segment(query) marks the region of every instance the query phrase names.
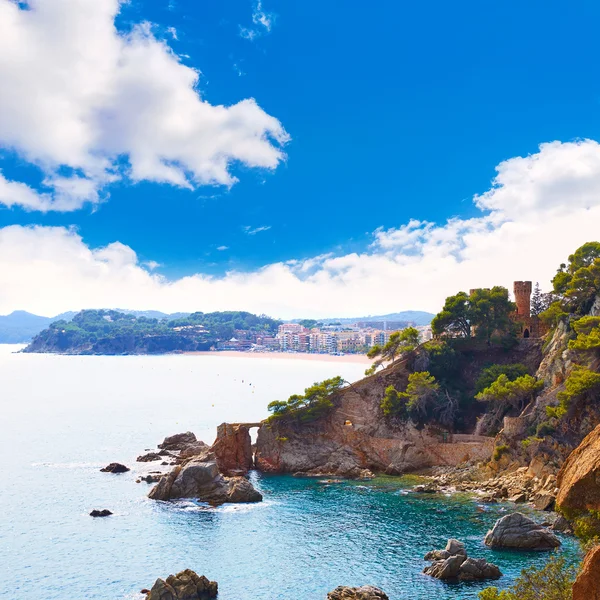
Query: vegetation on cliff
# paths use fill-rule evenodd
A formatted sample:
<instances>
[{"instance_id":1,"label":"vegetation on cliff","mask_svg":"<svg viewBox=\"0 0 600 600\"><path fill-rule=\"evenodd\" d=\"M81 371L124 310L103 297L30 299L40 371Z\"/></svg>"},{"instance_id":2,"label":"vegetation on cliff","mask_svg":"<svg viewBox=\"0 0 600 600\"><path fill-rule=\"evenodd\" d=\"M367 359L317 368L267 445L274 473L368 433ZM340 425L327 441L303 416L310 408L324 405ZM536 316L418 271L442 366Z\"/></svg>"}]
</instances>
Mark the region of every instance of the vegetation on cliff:
<instances>
[{"instance_id":1,"label":"vegetation on cliff","mask_svg":"<svg viewBox=\"0 0 600 600\"><path fill-rule=\"evenodd\" d=\"M24 352L48 352L82 354L93 354L162 353L178 351L208 350L217 341L229 339L237 330L266 332L264 334L274 334L280 322L265 316L258 316L244 312L194 313L186 317L172 320L150 318L123 313L112 310L84 310L74 316L71 322L60 320L53 323L34 338Z\"/></svg>"}]
</instances>

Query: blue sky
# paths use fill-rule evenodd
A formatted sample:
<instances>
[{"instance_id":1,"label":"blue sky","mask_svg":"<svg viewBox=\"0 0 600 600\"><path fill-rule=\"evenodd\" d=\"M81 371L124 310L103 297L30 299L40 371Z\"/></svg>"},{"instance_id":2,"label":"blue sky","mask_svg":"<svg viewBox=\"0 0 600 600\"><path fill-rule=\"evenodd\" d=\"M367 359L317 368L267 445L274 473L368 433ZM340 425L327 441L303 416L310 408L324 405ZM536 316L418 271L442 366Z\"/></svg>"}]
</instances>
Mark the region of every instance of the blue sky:
<instances>
[{"instance_id":1,"label":"blue sky","mask_svg":"<svg viewBox=\"0 0 600 600\"><path fill-rule=\"evenodd\" d=\"M0 168L6 181L27 185L29 191L58 198L57 186L41 185L42 179L77 176L94 180L93 189L67 208L34 210L10 199L0 211L0 226L58 227L77 236L82 248L94 252L116 242L134 252L136 265L150 264L153 273L172 281L196 274L218 278L231 273L254 273L262 268L291 261L303 262L307 275L322 267L311 262L325 254L341 257L378 254L372 247L382 232L392 232L413 220L444 226L449 219L482 219L491 209L475 205L473 198L491 189L497 165L512 158L538 155L540 143L598 139L600 88L596 71L600 4L589 1L414 3L384 1L372 5L351 1L314 4L276 0L132 1L121 6L114 22L121 37L142 23L151 39L168 45L181 63L201 72L196 90L207 104L229 106L253 97L262 113L280 124L279 135L270 125L264 129L279 157L269 156L267 168L233 157L227 172L238 181L230 185L205 185L188 177L186 185L128 176L127 155L111 156L113 181L106 177L108 170L66 158L70 153L52 142L40 149L34 137L14 133L0 121ZM435 308L440 299L422 301L414 295L406 300L374 303L372 312L386 308ZM60 0L61 9L73 16L64 33L76 40L81 0ZM42 9L50 0L38 0L29 4L30 13L40 13L39 28L53 23ZM32 94L46 95L44 77L31 90ZM9 95L0 65L0 97ZM297 311L302 308L264 305L265 310ZM549 265L528 276L534 279L549 275ZM526 212L513 203L512 218L519 219ZM64 51L86 53L75 41ZM143 101L146 88L131 88ZM581 209L593 209L588 193ZM412 257L416 248L407 247L401 253ZM391 247L380 243L378 257ZM347 310L368 308L363 301ZM265 144L254 149L260 154L267 152ZM74 62L64 66L76 75ZM164 302L176 310L182 303ZM98 0L109 7L115 0ZM6 11L10 0L0 0ZM89 151L97 157L98 145ZM61 130L47 134L61 137Z\"/></svg>"}]
</instances>

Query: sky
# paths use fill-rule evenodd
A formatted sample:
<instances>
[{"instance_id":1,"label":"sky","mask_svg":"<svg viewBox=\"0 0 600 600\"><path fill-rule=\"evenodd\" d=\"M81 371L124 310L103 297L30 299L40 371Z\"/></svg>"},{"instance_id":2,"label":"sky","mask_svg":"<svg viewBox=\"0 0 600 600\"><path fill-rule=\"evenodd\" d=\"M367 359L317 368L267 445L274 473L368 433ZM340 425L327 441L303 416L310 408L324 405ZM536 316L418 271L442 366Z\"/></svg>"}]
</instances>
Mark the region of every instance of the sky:
<instances>
[{"instance_id":1,"label":"sky","mask_svg":"<svg viewBox=\"0 0 600 600\"><path fill-rule=\"evenodd\" d=\"M0 315L19 309L49 316L68 310L108 307L178 311L247 310L283 318L372 315L412 309L438 312L446 296L464 290L533 279L545 288L560 263L582 243L600 238L600 83L597 75L600 4L591 1L415 2L324 2L316 4L278 0L32 0L28 2L0 0Z\"/></svg>"}]
</instances>

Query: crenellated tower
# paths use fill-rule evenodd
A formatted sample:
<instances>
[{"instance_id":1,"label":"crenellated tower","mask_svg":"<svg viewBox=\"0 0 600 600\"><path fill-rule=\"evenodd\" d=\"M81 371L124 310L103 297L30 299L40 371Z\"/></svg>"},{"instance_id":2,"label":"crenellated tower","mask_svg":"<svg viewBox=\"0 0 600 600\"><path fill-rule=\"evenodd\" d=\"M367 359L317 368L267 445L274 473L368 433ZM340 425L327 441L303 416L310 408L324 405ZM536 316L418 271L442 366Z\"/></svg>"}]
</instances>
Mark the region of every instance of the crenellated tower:
<instances>
[{"instance_id":1,"label":"crenellated tower","mask_svg":"<svg viewBox=\"0 0 600 600\"><path fill-rule=\"evenodd\" d=\"M531 281L514 281L514 293L517 306L517 313L518 317L531 318L531 305L532 283Z\"/></svg>"}]
</instances>

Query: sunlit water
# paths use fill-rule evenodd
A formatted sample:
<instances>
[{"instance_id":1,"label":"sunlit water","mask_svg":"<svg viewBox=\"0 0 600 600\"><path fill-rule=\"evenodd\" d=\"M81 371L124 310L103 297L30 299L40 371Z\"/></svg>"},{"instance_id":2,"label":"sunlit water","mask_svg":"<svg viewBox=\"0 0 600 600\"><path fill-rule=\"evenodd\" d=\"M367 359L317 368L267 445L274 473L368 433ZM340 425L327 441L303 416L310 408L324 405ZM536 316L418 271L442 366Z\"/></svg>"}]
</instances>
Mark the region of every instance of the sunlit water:
<instances>
[{"instance_id":1,"label":"sunlit water","mask_svg":"<svg viewBox=\"0 0 600 600\"><path fill-rule=\"evenodd\" d=\"M317 480L253 475L255 485L263 492L266 501L255 505L227 505L216 509L197 506L193 502L161 503L147 500L148 485L134 480L156 464L135 463L135 457L171 433L193 429L204 441L213 441L216 425L224 421L252 421L264 417L268 401L284 398L317 380L339 374L349 380L360 378L364 365L306 361L195 356L134 357L72 357L12 354L14 347L0 346L0 386L2 481L0 488L0 573L6 598L18 600L115 600L140 598L139 589L151 586L156 577L190 568L219 582L221 600L324 600L326 592L341 584L381 586L393 600L452 600L476 598L482 584L444 584L422 575L424 552L444 546L448 536L465 540L469 554L496 562L506 575L495 585L508 586L523 566L543 563L548 555L489 551L482 544L483 535L499 516L512 508L508 505L479 506L470 499L426 497L410 492L411 479L382 478L368 483L349 482L327 485ZM123 475L101 474L98 468L112 461L126 462L133 470ZM109 508L114 516L96 520L87 515L93 508ZM571 560L577 557L576 543L564 537L563 551Z\"/></svg>"}]
</instances>

